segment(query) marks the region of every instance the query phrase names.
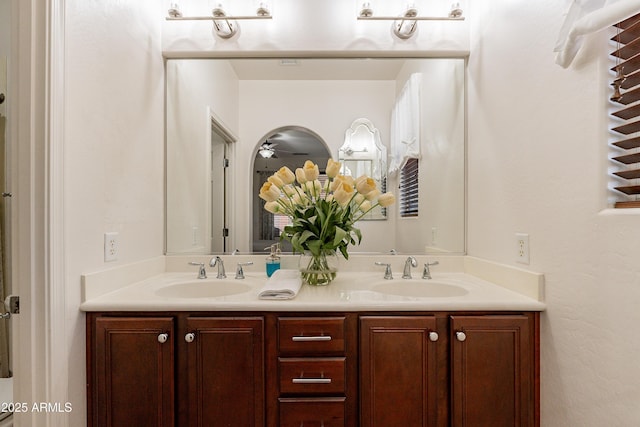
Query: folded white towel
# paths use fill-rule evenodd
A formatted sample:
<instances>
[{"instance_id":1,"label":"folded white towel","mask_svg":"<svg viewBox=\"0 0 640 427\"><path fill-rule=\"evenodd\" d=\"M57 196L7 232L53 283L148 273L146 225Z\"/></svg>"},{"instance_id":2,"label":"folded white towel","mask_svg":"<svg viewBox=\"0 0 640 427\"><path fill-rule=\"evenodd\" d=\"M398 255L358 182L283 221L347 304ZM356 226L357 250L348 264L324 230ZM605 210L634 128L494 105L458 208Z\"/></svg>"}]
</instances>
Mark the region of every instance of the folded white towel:
<instances>
[{"instance_id":1,"label":"folded white towel","mask_svg":"<svg viewBox=\"0 0 640 427\"><path fill-rule=\"evenodd\" d=\"M287 299L293 299L300 290L302 282L299 270L294 270L280 269L275 271L260 291L259 296L260 299L274 299L278 300Z\"/></svg>"}]
</instances>

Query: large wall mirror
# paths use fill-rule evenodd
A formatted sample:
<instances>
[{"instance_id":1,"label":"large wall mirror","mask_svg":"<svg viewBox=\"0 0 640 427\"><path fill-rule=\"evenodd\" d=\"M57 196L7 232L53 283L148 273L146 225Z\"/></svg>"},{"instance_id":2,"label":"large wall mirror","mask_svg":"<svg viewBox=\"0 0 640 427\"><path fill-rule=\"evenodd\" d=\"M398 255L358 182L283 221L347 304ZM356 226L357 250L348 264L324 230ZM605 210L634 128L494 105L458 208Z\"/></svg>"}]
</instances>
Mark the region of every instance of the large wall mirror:
<instances>
[{"instance_id":1,"label":"large wall mirror","mask_svg":"<svg viewBox=\"0 0 640 427\"><path fill-rule=\"evenodd\" d=\"M285 164L292 168L317 154L310 149L319 148L335 159L340 158L347 132L359 118L374 124L382 147L389 152L392 129L391 113L409 77L418 73L422 76L419 90L419 208L417 216L401 217L397 204L387 209L382 220L359 222L363 237L361 245L351 249L350 253L387 253L392 249L399 253L465 253L465 60L457 58L323 59L253 59L171 59L166 61L166 141L167 147L166 254L192 254L227 252L237 249L242 253L259 252L271 241L278 241L277 231L269 232L262 224L255 185L259 172ZM398 174L386 177L387 190L401 196ZM259 153L267 142L278 153L272 158L262 158Z\"/></svg>"}]
</instances>

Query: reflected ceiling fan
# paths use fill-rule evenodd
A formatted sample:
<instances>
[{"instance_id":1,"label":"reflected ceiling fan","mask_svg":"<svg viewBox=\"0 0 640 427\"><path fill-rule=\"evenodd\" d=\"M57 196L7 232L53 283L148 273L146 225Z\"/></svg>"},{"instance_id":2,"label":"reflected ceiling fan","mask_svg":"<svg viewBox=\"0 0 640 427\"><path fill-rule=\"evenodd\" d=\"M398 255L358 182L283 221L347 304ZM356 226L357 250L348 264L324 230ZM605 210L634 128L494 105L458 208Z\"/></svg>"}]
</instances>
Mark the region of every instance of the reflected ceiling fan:
<instances>
[{"instance_id":1,"label":"reflected ceiling fan","mask_svg":"<svg viewBox=\"0 0 640 427\"><path fill-rule=\"evenodd\" d=\"M265 142L261 144L258 150L258 154L262 157L267 159L270 158L277 158L274 147L278 144L273 143L269 143L266 139Z\"/></svg>"},{"instance_id":2,"label":"reflected ceiling fan","mask_svg":"<svg viewBox=\"0 0 640 427\"><path fill-rule=\"evenodd\" d=\"M278 142L270 142L277 138L279 134L274 134L272 137L266 140L260 146L258 150L259 155L264 158L278 158L277 153L288 153L294 156L303 156L310 154L305 152L291 151L280 148L276 149L279 144ZM286 146L288 144L283 144Z\"/></svg>"}]
</instances>

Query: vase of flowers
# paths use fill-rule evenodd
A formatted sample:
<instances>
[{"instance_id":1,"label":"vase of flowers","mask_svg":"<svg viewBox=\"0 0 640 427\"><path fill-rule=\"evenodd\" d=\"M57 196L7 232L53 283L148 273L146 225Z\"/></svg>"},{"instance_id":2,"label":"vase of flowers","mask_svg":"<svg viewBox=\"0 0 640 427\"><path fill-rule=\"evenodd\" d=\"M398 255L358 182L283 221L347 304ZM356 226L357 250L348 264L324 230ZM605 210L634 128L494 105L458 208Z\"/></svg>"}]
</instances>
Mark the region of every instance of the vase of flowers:
<instances>
[{"instance_id":1,"label":"vase of flowers","mask_svg":"<svg viewBox=\"0 0 640 427\"><path fill-rule=\"evenodd\" d=\"M265 201L265 210L275 214L282 214L291 218L291 225L286 225L280 238L291 242L294 252L301 253L300 268L303 281L311 285L326 285L335 279L337 271L337 252L348 259L348 245L361 243L362 235L355 223L377 206L386 207L394 203L395 199L392 193L381 194L372 178L363 175L355 179L349 176L340 175L341 164L329 158L326 169L327 179L321 183L319 179L319 167L308 159L294 174L287 166L281 168L262 185L259 196Z\"/></svg>"},{"instance_id":2,"label":"vase of flowers","mask_svg":"<svg viewBox=\"0 0 640 427\"><path fill-rule=\"evenodd\" d=\"M335 250L327 249L315 254L310 251L305 251L301 255L299 261L299 268L303 281L309 285L322 286L330 284L336 277L338 269L338 257Z\"/></svg>"}]
</instances>

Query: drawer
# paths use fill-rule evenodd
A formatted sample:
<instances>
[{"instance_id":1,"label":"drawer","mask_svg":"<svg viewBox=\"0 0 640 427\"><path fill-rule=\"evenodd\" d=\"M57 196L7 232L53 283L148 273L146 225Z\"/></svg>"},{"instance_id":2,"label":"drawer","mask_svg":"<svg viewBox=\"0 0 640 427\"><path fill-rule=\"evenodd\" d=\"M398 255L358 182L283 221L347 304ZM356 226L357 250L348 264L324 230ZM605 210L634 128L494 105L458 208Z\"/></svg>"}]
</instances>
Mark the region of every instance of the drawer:
<instances>
[{"instance_id":1,"label":"drawer","mask_svg":"<svg viewBox=\"0 0 640 427\"><path fill-rule=\"evenodd\" d=\"M280 317L278 320L278 344L280 355L290 355L343 354L345 350L345 317Z\"/></svg>"},{"instance_id":2,"label":"drawer","mask_svg":"<svg viewBox=\"0 0 640 427\"><path fill-rule=\"evenodd\" d=\"M345 424L345 397L338 398L283 398L279 399L280 427L343 427Z\"/></svg>"},{"instance_id":3,"label":"drawer","mask_svg":"<svg viewBox=\"0 0 640 427\"><path fill-rule=\"evenodd\" d=\"M345 357L339 357L337 358L279 358L280 385L280 392L283 394L345 394Z\"/></svg>"}]
</instances>

